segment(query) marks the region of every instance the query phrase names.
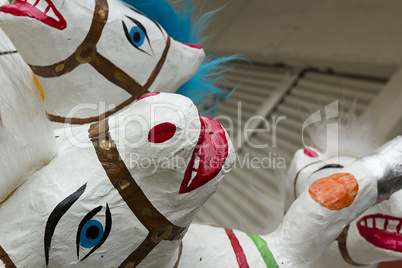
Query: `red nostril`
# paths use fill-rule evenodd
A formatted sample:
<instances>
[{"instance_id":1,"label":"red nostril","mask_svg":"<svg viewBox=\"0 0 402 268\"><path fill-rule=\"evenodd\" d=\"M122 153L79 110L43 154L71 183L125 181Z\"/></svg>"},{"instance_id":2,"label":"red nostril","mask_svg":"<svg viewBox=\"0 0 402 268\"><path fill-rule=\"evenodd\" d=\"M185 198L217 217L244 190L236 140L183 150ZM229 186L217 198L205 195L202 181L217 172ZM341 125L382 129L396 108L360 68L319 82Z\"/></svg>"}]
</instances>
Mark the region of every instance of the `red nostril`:
<instances>
[{"instance_id":1,"label":"red nostril","mask_svg":"<svg viewBox=\"0 0 402 268\"><path fill-rule=\"evenodd\" d=\"M187 43L183 43L182 41L182 45L183 44L196 49L202 49L202 46L198 44Z\"/></svg>"},{"instance_id":2,"label":"red nostril","mask_svg":"<svg viewBox=\"0 0 402 268\"><path fill-rule=\"evenodd\" d=\"M176 127L174 124L167 122L163 123L162 123L155 126L149 131L148 136L148 141L152 143L162 143L166 141L171 139L174 135L176 131Z\"/></svg>"},{"instance_id":3,"label":"red nostril","mask_svg":"<svg viewBox=\"0 0 402 268\"><path fill-rule=\"evenodd\" d=\"M148 97L154 96L160 94L160 92L149 92L151 93L147 93L143 95L139 98L136 100L138 101Z\"/></svg>"},{"instance_id":4,"label":"red nostril","mask_svg":"<svg viewBox=\"0 0 402 268\"><path fill-rule=\"evenodd\" d=\"M307 156L312 157L310 158L315 158L319 156L316 152L308 148L305 148L304 150L304 154Z\"/></svg>"}]
</instances>

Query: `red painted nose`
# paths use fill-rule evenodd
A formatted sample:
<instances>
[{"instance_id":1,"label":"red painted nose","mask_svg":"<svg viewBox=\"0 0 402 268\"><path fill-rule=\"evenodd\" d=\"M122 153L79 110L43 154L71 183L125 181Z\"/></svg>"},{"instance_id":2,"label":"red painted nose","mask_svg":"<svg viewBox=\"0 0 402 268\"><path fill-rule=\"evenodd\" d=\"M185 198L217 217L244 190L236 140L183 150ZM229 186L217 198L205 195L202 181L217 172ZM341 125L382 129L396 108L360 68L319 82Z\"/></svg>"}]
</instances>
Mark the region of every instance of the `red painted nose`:
<instances>
[{"instance_id":1,"label":"red painted nose","mask_svg":"<svg viewBox=\"0 0 402 268\"><path fill-rule=\"evenodd\" d=\"M198 44L184 43L182 41L182 45L183 44L196 49L202 49L202 46Z\"/></svg>"}]
</instances>

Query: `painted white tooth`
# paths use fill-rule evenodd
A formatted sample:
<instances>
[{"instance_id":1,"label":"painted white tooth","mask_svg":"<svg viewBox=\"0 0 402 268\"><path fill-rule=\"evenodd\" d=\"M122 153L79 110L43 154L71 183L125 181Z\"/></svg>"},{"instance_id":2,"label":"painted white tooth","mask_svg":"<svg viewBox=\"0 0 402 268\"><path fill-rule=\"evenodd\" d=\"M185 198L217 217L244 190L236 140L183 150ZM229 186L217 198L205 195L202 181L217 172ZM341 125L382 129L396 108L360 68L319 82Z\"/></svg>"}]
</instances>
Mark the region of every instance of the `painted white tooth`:
<instances>
[{"instance_id":1,"label":"painted white tooth","mask_svg":"<svg viewBox=\"0 0 402 268\"><path fill-rule=\"evenodd\" d=\"M35 5L33 4L37 1L35 0L27 0L26 2L30 3L31 5Z\"/></svg>"},{"instance_id":2,"label":"painted white tooth","mask_svg":"<svg viewBox=\"0 0 402 268\"><path fill-rule=\"evenodd\" d=\"M397 232L397 226L399 225L399 221L397 220L388 220L388 222L387 231L392 232Z\"/></svg>"},{"instance_id":3,"label":"painted white tooth","mask_svg":"<svg viewBox=\"0 0 402 268\"><path fill-rule=\"evenodd\" d=\"M191 185L191 183L192 183L194 179L197 174L197 172L193 171L192 170L192 174L191 179L188 184L187 186Z\"/></svg>"},{"instance_id":4,"label":"painted white tooth","mask_svg":"<svg viewBox=\"0 0 402 268\"><path fill-rule=\"evenodd\" d=\"M48 12L47 11L46 15L58 21L58 19L54 12L53 13L53 9L51 7Z\"/></svg>"},{"instance_id":5,"label":"painted white tooth","mask_svg":"<svg viewBox=\"0 0 402 268\"><path fill-rule=\"evenodd\" d=\"M196 169L200 168L199 167L200 161L199 157L196 157L193 168Z\"/></svg>"},{"instance_id":6,"label":"painted white tooth","mask_svg":"<svg viewBox=\"0 0 402 268\"><path fill-rule=\"evenodd\" d=\"M361 226L365 227L366 225L366 221L361 221Z\"/></svg>"},{"instance_id":7,"label":"painted white tooth","mask_svg":"<svg viewBox=\"0 0 402 268\"><path fill-rule=\"evenodd\" d=\"M48 6L47 2L43 0L42 0L37 4L36 8L43 12L45 12L45 11Z\"/></svg>"},{"instance_id":8,"label":"painted white tooth","mask_svg":"<svg viewBox=\"0 0 402 268\"><path fill-rule=\"evenodd\" d=\"M376 218L375 221L375 225L377 229L382 229L382 230L384 229L385 219L381 218Z\"/></svg>"},{"instance_id":9,"label":"painted white tooth","mask_svg":"<svg viewBox=\"0 0 402 268\"><path fill-rule=\"evenodd\" d=\"M369 228L373 228L373 218L369 218L368 220L367 218L367 227Z\"/></svg>"},{"instance_id":10,"label":"painted white tooth","mask_svg":"<svg viewBox=\"0 0 402 268\"><path fill-rule=\"evenodd\" d=\"M387 231L390 232L395 232L397 231L397 227L399 223L399 221L395 220L388 220Z\"/></svg>"}]
</instances>

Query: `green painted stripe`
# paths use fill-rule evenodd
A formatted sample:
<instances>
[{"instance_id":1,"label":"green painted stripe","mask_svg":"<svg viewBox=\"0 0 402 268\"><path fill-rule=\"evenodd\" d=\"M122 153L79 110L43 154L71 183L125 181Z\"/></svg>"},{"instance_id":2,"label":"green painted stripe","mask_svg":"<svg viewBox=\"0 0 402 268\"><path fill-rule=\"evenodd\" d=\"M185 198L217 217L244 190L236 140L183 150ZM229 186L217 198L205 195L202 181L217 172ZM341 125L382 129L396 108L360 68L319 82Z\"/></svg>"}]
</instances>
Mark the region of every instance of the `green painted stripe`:
<instances>
[{"instance_id":1,"label":"green painted stripe","mask_svg":"<svg viewBox=\"0 0 402 268\"><path fill-rule=\"evenodd\" d=\"M252 240L256 246L262 257L267 267L268 268L279 268L279 267L274 258L272 254L267 245L266 241L257 235L249 234L247 234Z\"/></svg>"}]
</instances>

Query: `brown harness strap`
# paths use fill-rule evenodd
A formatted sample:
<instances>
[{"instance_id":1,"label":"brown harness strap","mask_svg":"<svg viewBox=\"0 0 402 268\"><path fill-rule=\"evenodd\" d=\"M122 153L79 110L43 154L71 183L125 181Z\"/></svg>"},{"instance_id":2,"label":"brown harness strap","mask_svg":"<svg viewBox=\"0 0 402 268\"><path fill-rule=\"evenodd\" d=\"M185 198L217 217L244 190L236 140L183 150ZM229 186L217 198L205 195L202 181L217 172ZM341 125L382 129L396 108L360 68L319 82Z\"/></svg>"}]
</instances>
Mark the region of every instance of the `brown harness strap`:
<instances>
[{"instance_id":1,"label":"brown harness strap","mask_svg":"<svg viewBox=\"0 0 402 268\"><path fill-rule=\"evenodd\" d=\"M15 264L13 262L8 255L4 249L0 246L0 259L4 264L6 268L16 268Z\"/></svg>"},{"instance_id":2,"label":"brown harness strap","mask_svg":"<svg viewBox=\"0 0 402 268\"><path fill-rule=\"evenodd\" d=\"M336 240L338 241L338 247L341 254L344 260L348 263L355 266L365 266L367 265L360 264L355 262L351 257L347 249L347 238L349 226L348 224L343 230L342 232Z\"/></svg>"},{"instance_id":3,"label":"brown harness strap","mask_svg":"<svg viewBox=\"0 0 402 268\"><path fill-rule=\"evenodd\" d=\"M60 123L81 124L96 122L113 114L127 106L142 95L146 93L159 74L166 60L171 44L171 40L168 36L165 48L160 59L148 79L144 86L141 85L125 72L99 53L96 47L108 18L108 5L107 0L95 0L95 7L92 21L89 32L82 43L78 47L75 52L63 61L47 66L39 66L29 65L36 75L47 78L54 77L59 77L72 71L81 64L88 63L108 80L128 93L132 96L112 110L110 110L98 116L86 118L68 118L56 115L47 114L49 120Z\"/></svg>"},{"instance_id":4,"label":"brown harness strap","mask_svg":"<svg viewBox=\"0 0 402 268\"><path fill-rule=\"evenodd\" d=\"M92 66L108 80L121 88L125 90L130 94L137 99L142 95L148 92L149 87L151 86L160 72L167 57L171 42L172 41L168 37L166 45L161 57L158 62L148 79L144 86L142 86L136 81L122 70L115 65L107 59L97 52L94 58L88 63Z\"/></svg>"},{"instance_id":5,"label":"brown harness strap","mask_svg":"<svg viewBox=\"0 0 402 268\"><path fill-rule=\"evenodd\" d=\"M89 136L92 142L99 160L103 167L110 181L130 209L139 220L148 230L149 234L138 248L127 257L120 267L136 267L162 240L181 240L186 231L186 227L179 227L174 225L157 210L143 192L131 175L128 169L123 161L120 157L116 144L112 139L109 132L108 119L98 123L92 124L89 129Z\"/></svg>"},{"instance_id":6,"label":"brown harness strap","mask_svg":"<svg viewBox=\"0 0 402 268\"><path fill-rule=\"evenodd\" d=\"M321 162L319 161L315 161L317 162L313 162L309 164L308 164L298 171L295 177L294 182L294 198L297 199L296 189L298 178L301 172L306 168L312 165Z\"/></svg>"},{"instance_id":7,"label":"brown harness strap","mask_svg":"<svg viewBox=\"0 0 402 268\"><path fill-rule=\"evenodd\" d=\"M137 99L136 97L132 97L117 106L113 109L106 112L98 116L91 117L87 118L68 118L54 115L47 113L47 116L50 121L61 123L76 124L84 124L101 121L107 118L113 114L119 111L127 106Z\"/></svg>"},{"instance_id":8,"label":"brown harness strap","mask_svg":"<svg viewBox=\"0 0 402 268\"><path fill-rule=\"evenodd\" d=\"M176 262L174 267L172 268L177 268L180 262L181 257L183 249L183 242L181 242L179 247L178 258Z\"/></svg>"},{"instance_id":9,"label":"brown harness strap","mask_svg":"<svg viewBox=\"0 0 402 268\"><path fill-rule=\"evenodd\" d=\"M107 0L95 0L95 7L92 22L88 33L84 40L78 47L74 53L65 60L48 66L40 66L30 65L31 68L36 75L47 78L52 77L58 77L65 74L69 73L81 64L90 62L94 58L96 54L96 46L102 34L103 29L107 21L108 17L108 5Z\"/></svg>"}]
</instances>

